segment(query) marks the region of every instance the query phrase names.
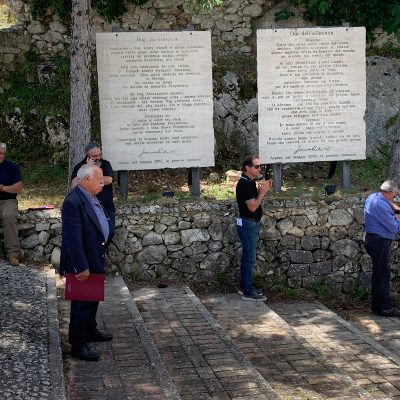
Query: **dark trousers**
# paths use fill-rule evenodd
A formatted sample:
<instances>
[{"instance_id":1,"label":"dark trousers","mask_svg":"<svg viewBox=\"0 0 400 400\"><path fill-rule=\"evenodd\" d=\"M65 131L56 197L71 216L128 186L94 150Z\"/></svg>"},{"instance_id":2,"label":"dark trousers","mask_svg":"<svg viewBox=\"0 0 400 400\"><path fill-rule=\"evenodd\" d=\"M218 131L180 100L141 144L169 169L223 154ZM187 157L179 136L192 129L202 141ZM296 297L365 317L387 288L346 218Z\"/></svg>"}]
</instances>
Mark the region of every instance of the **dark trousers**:
<instances>
[{"instance_id":1,"label":"dark trousers","mask_svg":"<svg viewBox=\"0 0 400 400\"><path fill-rule=\"evenodd\" d=\"M104 208L105 213L108 221L109 229L109 236L107 242L107 246L110 244L115 234L115 208Z\"/></svg>"},{"instance_id":2,"label":"dark trousers","mask_svg":"<svg viewBox=\"0 0 400 400\"><path fill-rule=\"evenodd\" d=\"M73 348L79 349L83 347L84 344L91 341L91 337L95 334L97 327L96 316L99 303L98 301L71 301L70 321L69 328L69 342Z\"/></svg>"},{"instance_id":3,"label":"dark trousers","mask_svg":"<svg viewBox=\"0 0 400 400\"><path fill-rule=\"evenodd\" d=\"M366 249L372 260L373 268L371 287L372 302L371 307L373 312L378 314L384 310L390 310L393 306L390 297L390 287L391 267L390 263L391 259L391 251L390 253L391 240L383 238L377 235L366 233Z\"/></svg>"}]
</instances>

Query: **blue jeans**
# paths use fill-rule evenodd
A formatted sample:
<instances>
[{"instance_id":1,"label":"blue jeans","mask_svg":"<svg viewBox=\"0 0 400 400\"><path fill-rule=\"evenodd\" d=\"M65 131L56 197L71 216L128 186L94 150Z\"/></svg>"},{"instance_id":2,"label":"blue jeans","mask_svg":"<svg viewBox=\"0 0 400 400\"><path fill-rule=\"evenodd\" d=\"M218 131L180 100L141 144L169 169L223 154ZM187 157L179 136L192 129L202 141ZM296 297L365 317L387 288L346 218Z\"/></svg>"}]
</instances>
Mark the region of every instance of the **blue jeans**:
<instances>
[{"instance_id":1,"label":"blue jeans","mask_svg":"<svg viewBox=\"0 0 400 400\"><path fill-rule=\"evenodd\" d=\"M376 235L367 233L366 236L365 245L366 249L372 260L373 268L371 283L371 293L372 301L371 308L374 313L379 313L385 310L390 310L393 306L390 297L390 288L391 266L390 264L391 258L390 248L391 244L391 240L380 237Z\"/></svg>"},{"instance_id":2,"label":"blue jeans","mask_svg":"<svg viewBox=\"0 0 400 400\"><path fill-rule=\"evenodd\" d=\"M253 292L253 279L252 275L256 260L256 251L260 227L260 222L242 219L242 226L237 225L237 230L242 246L242 252L240 272L240 287L242 288L244 296L250 296Z\"/></svg>"}]
</instances>

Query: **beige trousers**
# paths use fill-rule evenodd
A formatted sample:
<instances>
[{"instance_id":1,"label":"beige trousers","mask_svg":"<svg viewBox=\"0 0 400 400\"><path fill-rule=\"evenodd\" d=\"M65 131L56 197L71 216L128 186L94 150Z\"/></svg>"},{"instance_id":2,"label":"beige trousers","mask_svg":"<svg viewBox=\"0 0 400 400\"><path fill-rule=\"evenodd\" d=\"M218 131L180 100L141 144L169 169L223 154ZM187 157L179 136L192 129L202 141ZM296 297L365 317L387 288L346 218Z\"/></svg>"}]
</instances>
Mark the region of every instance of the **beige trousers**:
<instances>
[{"instance_id":1,"label":"beige trousers","mask_svg":"<svg viewBox=\"0 0 400 400\"><path fill-rule=\"evenodd\" d=\"M4 243L7 255L7 257L15 256L18 257L20 256L20 246L18 236L18 227L17 223L18 207L18 203L16 199L10 199L6 200L0 200L0 211L1 221L4 231Z\"/></svg>"}]
</instances>

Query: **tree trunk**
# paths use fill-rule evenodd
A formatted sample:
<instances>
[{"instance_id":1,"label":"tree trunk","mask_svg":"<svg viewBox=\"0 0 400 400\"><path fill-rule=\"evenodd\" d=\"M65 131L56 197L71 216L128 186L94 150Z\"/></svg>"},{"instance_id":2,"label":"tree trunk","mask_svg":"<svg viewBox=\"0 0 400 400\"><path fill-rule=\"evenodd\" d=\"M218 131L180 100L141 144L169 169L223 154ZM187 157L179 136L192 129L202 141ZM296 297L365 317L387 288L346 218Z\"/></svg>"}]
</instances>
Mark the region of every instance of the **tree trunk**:
<instances>
[{"instance_id":1,"label":"tree trunk","mask_svg":"<svg viewBox=\"0 0 400 400\"><path fill-rule=\"evenodd\" d=\"M72 0L72 30L70 50L71 58L71 99L70 122L69 157L69 177L73 168L84 156L84 147L90 141L91 127L91 104L90 100L91 94L91 70L90 21L90 0Z\"/></svg>"},{"instance_id":2,"label":"tree trunk","mask_svg":"<svg viewBox=\"0 0 400 400\"><path fill-rule=\"evenodd\" d=\"M389 168L388 177L393 180L399 185L400 185L400 125L397 129L396 135L393 144L392 154L390 163Z\"/></svg>"}]
</instances>

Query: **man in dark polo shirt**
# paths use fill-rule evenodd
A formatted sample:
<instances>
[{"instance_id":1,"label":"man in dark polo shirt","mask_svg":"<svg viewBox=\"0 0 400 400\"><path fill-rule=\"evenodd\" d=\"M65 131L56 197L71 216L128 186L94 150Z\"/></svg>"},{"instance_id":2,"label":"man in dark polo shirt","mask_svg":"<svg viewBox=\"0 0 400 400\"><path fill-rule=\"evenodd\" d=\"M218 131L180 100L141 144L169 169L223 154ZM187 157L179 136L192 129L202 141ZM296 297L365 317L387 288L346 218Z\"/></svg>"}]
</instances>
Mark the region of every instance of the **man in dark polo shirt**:
<instances>
[{"instance_id":1,"label":"man in dark polo shirt","mask_svg":"<svg viewBox=\"0 0 400 400\"><path fill-rule=\"evenodd\" d=\"M100 145L92 141L85 146L85 158L75 166L71 175L71 187L73 188L78 184L77 173L80 167L85 164L90 164L99 166L103 172L104 182L104 189L96 196L100 202L105 212L109 225L109 236L107 244L111 242L115 232L115 206L113 202L113 191L112 187L113 177L113 170L110 162L102 158L102 151Z\"/></svg>"},{"instance_id":2,"label":"man in dark polo shirt","mask_svg":"<svg viewBox=\"0 0 400 400\"><path fill-rule=\"evenodd\" d=\"M260 222L262 215L262 208L261 204L265 195L272 187L272 180L263 180L257 185L256 180L260 175L260 161L258 155L249 155L244 158L242 175L236 186L236 195L239 211L239 218L237 218L237 230L242 246L242 252L240 272L240 287L239 294L242 294L242 299L252 301L261 301L265 300L265 296L260 292L253 288L253 279L252 275L256 260L256 250L260 227Z\"/></svg>"},{"instance_id":3,"label":"man in dark polo shirt","mask_svg":"<svg viewBox=\"0 0 400 400\"><path fill-rule=\"evenodd\" d=\"M18 193L22 190L23 185L20 170L13 162L5 159L5 155L7 146L3 143L0 143L0 210L1 220L4 230L4 243L6 252L9 262L12 266L19 266L20 246L18 236L17 216L18 214L18 203L16 198Z\"/></svg>"}]
</instances>

